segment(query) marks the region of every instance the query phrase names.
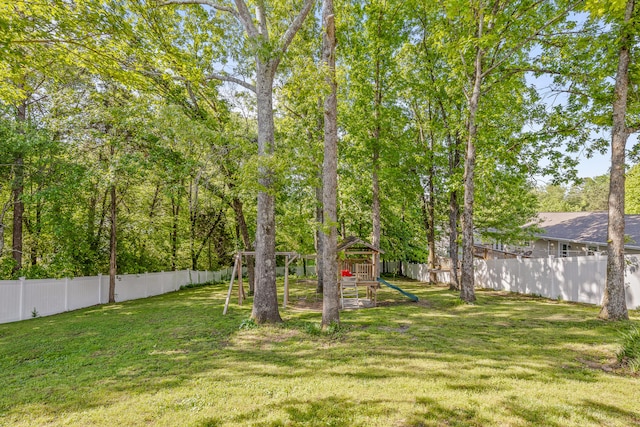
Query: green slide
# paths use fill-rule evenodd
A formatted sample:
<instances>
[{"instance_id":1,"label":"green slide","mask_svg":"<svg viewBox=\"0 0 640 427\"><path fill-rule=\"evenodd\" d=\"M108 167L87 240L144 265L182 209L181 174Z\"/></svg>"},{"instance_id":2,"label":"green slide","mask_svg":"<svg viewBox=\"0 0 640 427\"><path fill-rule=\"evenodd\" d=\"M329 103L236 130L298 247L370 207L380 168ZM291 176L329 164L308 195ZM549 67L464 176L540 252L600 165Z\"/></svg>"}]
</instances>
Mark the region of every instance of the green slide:
<instances>
[{"instance_id":1,"label":"green slide","mask_svg":"<svg viewBox=\"0 0 640 427\"><path fill-rule=\"evenodd\" d=\"M389 287L398 291L413 301L416 302L420 299L415 295L403 290L403 289L388 282L381 278L377 278L377 281Z\"/></svg>"}]
</instances>

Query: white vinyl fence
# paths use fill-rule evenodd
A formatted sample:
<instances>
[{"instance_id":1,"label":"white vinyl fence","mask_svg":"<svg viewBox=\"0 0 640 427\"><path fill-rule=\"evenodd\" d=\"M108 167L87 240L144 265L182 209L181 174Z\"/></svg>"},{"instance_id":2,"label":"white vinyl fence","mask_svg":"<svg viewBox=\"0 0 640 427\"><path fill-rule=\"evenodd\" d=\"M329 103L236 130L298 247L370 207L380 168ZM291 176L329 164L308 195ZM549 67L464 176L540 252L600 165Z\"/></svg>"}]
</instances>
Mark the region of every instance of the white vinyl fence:
<instances>
[{"instance_id":1,"label":"white vinyl fence","mask_svg":"<svg viewBox=\"0 0 640 427\"><path fill-rule=\"evenodd\" d=\"M0 280L0 324L27 319L35 316L46 316L109 302L108 300L109 276L99 276L56 279L38 279ZM126 274L116 276L115 300L119 302L149 297L174 291L185 285L192 283L198 284L213 281L218 282L230 280L233 269L229 268L213 272L188 270L156 273ZM299 276L304 276L304 266L291 266L289 270ZM315 275L315 266L306 266L306 275ZM284 276L285 267L276 267L277 276ZM243 267L243 273L246 277L247 268Z\"/></svg>"},{"instance_id":2,"label":"white vinyl fence","mask_svg":"<svg viewBox=\"0 0 640 427\"><path fill-rule=\"evenodd\" d=\"M430 280L430 276L429 269L427 264L418 264L403 262L385 261L383 264L383 272L386 273L398 274L417 280L427 282ZM449 272L445 271L439 271L435 273L437 282L442 282L449 283Z\"/></svg>"},{"instance_id":3,"label":"white vinyl fence","mask_svg":"<svg viewBox=\"0 0 640 427\"><path fill-rule=\"evenodd\" d=\"M0 324L31 318L35 315L46 316L108 302L109 276L99 276L56 279L25 279L0 281ZM194 271L187 270L157 273L133 274L125 274L116 276L115 298L117 302L148 297L174 291L187 284L226 280L231 275L231 269L216 272Z\"/></svg>"},{"instance_id":4,"label":"white vinyl fence","mask_svg":"<svg viewBox=\"0 0 640 427\"><path fill-rule=\"evenodd\" d=\"M536 295L554 299L601 305L606 278L606 256L557 257L509 259L475 260L475 278L476 286L484 288ZM626 255L625 288L628 309L640 309L640 257L636 255ZM402 264L402 272L405 276L422 281L429 281L429 272L426 264ZM448 274L444 281L448 281Z\"/></svg>"}]
</instances>

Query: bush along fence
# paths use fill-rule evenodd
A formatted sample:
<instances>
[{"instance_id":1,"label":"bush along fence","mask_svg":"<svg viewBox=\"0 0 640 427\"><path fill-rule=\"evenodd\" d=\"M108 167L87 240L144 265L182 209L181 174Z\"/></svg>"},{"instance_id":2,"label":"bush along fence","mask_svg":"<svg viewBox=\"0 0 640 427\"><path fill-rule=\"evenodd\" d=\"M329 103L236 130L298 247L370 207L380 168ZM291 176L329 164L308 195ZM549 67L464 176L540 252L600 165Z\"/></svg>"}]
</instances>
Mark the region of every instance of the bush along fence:
<instances>
[{"instance_id":1,"label":"bush along fence","mask_svg":"<svg viewBox=\"0 0 640 427\"><path fill-rule=\"evenodd\" d=\"M606 256L596 254L592 256L570 257L520 258L511 259L475 260L475 282L477 287L546 297L552 299L600 305L602 300L606 279ZM640 255L626 255L625 284L626 300L628 309L640 309ZM429 281L429 270L427 264L390 263L396 272L420 281ZM448 282L448 273L437 276L439 281Z\"/></svg>"}]
</instances>

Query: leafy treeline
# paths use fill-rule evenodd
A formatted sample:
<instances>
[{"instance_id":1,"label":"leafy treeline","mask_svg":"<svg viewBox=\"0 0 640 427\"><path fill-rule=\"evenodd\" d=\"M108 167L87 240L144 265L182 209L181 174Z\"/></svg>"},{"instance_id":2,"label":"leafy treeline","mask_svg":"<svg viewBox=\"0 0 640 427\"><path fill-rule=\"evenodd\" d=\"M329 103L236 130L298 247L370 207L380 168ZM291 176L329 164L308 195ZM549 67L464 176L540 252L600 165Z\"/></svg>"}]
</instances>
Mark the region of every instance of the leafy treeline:
<instances>
[{"instance_id":1,"label":"leafy treeline","mask_svg":"<svg viewBox=\"0 0 640 427\"><path fill-rule=\"evenodd\" d=\"M608 175L602 175L591 178L584 178L572 183L563 185L546 184L535 189L539 203L539 212L546 212L606 211L608 207L608 197L610 184ZM625 182L625 214L640 214L640 165L636 164L627 171Z\"/></svg>"},{"instance_id":2,"label":"leafy treeline","mask_svg":"<svg viewBox=\"0 0 640 427\"><path fill-rule=\"evenodd\" d=\"M335 245L332 229L342 236L356 234L384 248L386 258L435 262L436 242L448 242L439 249L456 259L462 245L462 275L453 274L452 287L461 287L463 300L473 301L472 253L474 232L500 233L503 240L519 238L520 228L538 210L532 175L548 173L569 177L572 161L563 153L583 148L594 130L612 130L613 87L625 49L634 64L637 13L633 0L615 2L605 7L594 1L494 0L370 0L303 1L187 0L86 0L42 2L28 0L0 4L0 273L2 277L70 275L228 266L235 250L256 250L256 293L275 285L274 250L328 253L322 245ZM629 95L625 95L626 136L636 130L632 123L638 112L634 65L625 70ZM333 130L332 94L337 89L337 130ZM277 321L276 315L253 313L258 320ZM547 79L544 91L532 86L533 79ZM549 108L549 93L562 101ZM332 132L340 139L336 156Z\"/></svg>"},{"instance_id":3,"label":"leafy treeline","mask_svg":"<svg viewBox=\"0 0 640 427\"><path fill-rule=\"evenodd\" d=\"M601 175L591 178L584 178L577 181L579 182L564 185L558 184L549 184L539 187L535 190L539 201L539 210L542 212L568 212L591 211L604 211L608 209L609 175ZM626 193L628 196L630 187L633 184L627 180Z\"/></svg>"}]
</instances>

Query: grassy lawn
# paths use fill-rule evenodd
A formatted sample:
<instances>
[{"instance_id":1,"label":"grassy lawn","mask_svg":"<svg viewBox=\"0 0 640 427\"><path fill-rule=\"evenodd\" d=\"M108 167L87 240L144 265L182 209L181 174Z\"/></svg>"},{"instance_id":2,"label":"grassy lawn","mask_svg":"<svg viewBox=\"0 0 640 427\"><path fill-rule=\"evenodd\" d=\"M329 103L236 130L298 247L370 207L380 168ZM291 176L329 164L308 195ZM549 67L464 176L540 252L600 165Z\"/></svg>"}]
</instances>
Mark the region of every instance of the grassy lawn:
<instances>
[{"instance_id":1,"label":"grassy lawn","mask_svg":"<svg viewBox=\"0 0 640 427\"><path fill-rule=\"evenodd\" d=\"M227 286L219 285L186 290L158 297L92 308L0 326L0 425L35 426L40 425L115 426L144 425L191 426L494 426L621 426L640 425L640 379L613 366L623 330L640 323L640 313L633 311L631 322L611 323L595 320L599 308L480 290L477 305L459 305L457 295L445 289L407 281L388 279L420 297L420 303L410 303L400 294L384 287L380 292L381 307L342 312L342 328L327 334L319 332L320 313L294 305L303 290L294 290L290 309L280 311L286 322L283 326L254 328L248 321L250 305L231 304L228 316L221 316Z\"/></svg>"}]
</instances>

